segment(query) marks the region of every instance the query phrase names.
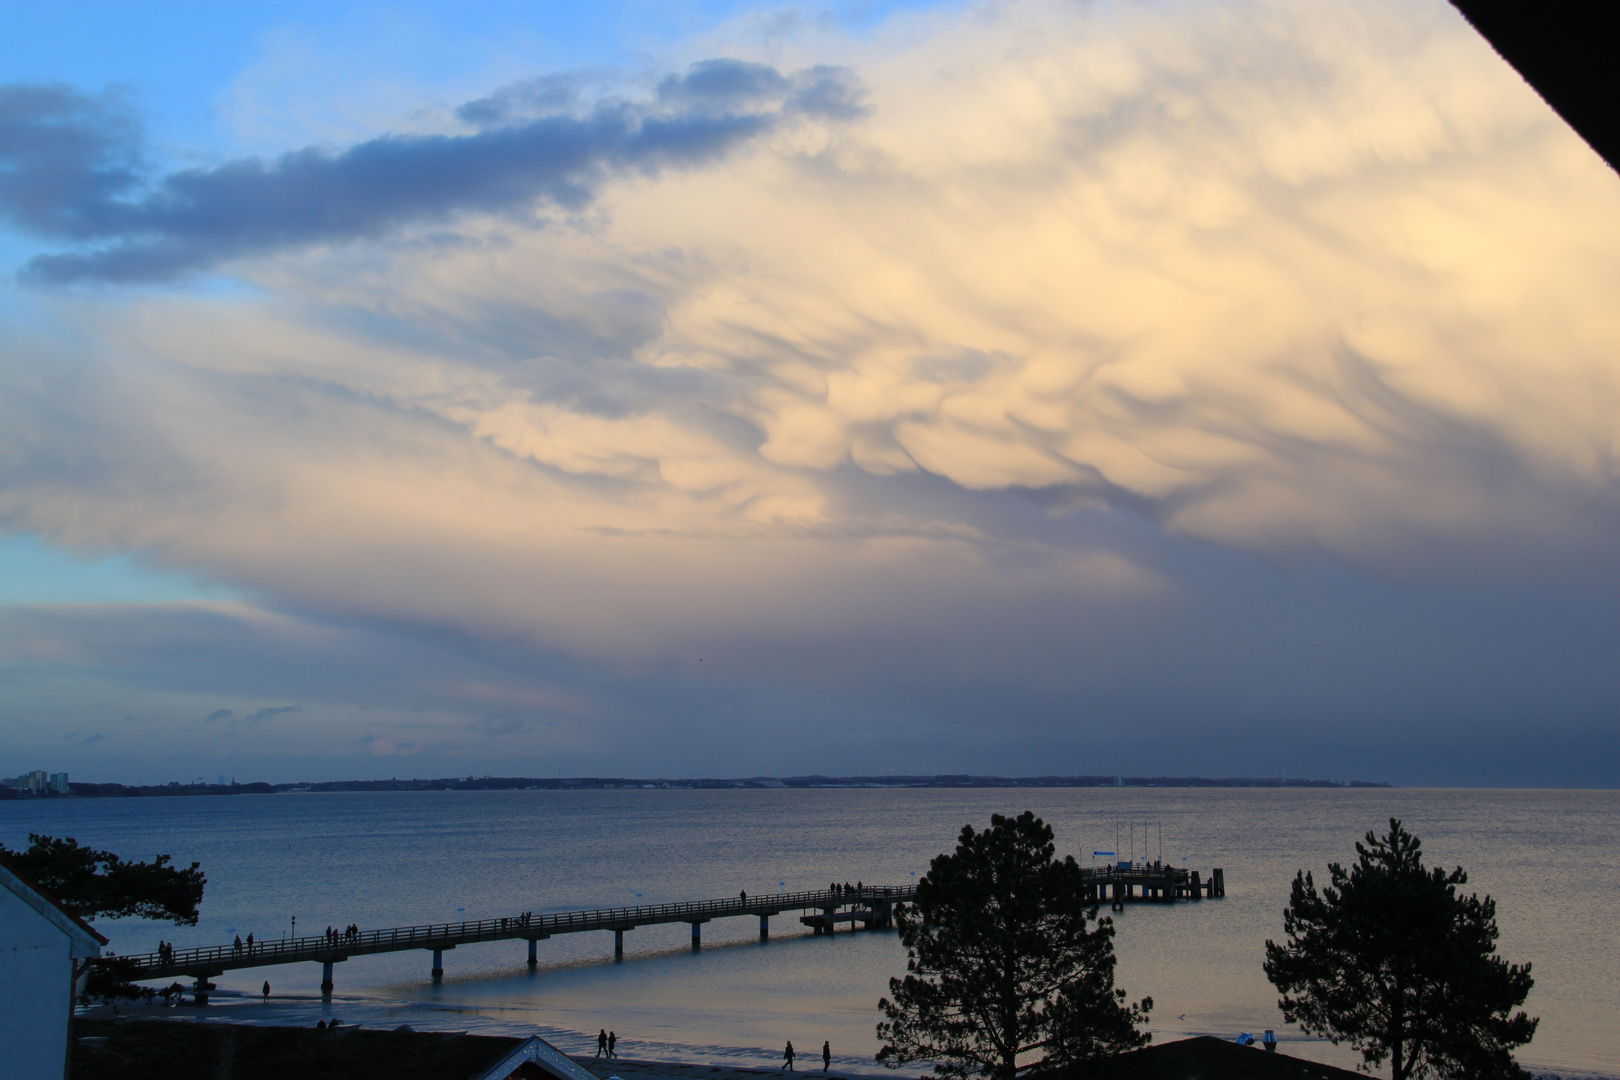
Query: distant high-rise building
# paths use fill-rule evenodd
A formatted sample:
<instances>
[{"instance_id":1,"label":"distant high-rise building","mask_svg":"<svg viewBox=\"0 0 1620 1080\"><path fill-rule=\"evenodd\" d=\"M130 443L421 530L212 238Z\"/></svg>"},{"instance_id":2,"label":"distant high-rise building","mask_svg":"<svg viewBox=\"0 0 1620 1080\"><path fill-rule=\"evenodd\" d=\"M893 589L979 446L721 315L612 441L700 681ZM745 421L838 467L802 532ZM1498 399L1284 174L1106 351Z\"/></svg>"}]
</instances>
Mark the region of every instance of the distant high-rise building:
<instances>
[{"instance_id":1,"label":"distant high-rise building","mask_svg":"<svg viewBox=\"0 0 1620 1080\"><path fill-rule=\"evenodd\" d=\"M52 791L65 794L70 793L70 789L67 772L47 774L44 770L32 770L13 777L0 778L0 786L33 793L41 793Z\"/></svg>"}]
</instances>

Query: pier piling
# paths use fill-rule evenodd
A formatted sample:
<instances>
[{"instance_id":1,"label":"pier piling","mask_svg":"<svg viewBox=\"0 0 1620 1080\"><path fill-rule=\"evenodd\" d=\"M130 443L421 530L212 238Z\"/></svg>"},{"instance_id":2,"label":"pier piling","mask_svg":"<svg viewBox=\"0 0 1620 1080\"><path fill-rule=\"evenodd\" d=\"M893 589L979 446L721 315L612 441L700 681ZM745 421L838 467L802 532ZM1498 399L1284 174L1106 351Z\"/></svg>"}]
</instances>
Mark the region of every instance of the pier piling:
<instances>
[{"instance_id":1,"label":"pier piling","mask_svg":"<svg viewBox=\"0 0 1620 1080\"><path fill-rule=\"evenodd\" d=\"M759 917L759 940L763 942L769 940L769 916L762 913Z\"/></svg>"},{"instance_id":2,"label":"pier piling","mask_svg":"<svg viewBox=\"0 0 1620 1080\"><path fill-rule=\"evenodd\" d=\"M620 928L614 930L614 955L616 961L622 961L624 956L624 929ZM696 924L694 924L694 943L695 941L695 928Z\"/></svg>"},{"instance_id":3,"label":"pier piling","mask_svg":"<svg viewBox=\"0 0 1620 1080\"><path fill-rule=\"evenodd\" d=\"M432 949L432 961L431 976L434 981L442 980L444 973L442 962L442 954L444 950L437 948Z\"/></svg>"}]
</instances>

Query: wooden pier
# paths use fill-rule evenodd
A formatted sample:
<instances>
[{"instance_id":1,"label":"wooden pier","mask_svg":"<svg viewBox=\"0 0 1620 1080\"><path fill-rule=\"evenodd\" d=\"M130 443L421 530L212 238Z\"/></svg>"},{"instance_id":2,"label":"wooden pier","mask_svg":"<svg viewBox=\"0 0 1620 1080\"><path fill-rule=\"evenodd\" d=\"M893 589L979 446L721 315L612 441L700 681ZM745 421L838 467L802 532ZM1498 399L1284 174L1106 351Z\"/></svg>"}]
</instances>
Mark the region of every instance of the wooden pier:
<instances>
[{"instance_id":1,"label":"wooden pier","mask_svg":"<svg viewBox=\"0 0 1620 1080\"><path fill-rule=\"evenodd\" d=\"M358 956L419 949L432 953L431 977L436 980L443 977L443 954L461 945L507 940L526 941L528 965L538 964L537 943L560 934L612 931L615 957L622 959L624 934L640 926L682 922L690 923L692 949L701 949L701 925L719 918L758 917L760 941L769 939L769 918L793 911L803 912L799 921L819 935L835 933L840 924L872 930L893 929L895 906L915 898L915 885L831 889L680 903L519 915L501 918L269 940L117 957L131 966L126 978L136 981L193 977L197 1004L206 1004L210 977L232 970L304 962L323 964L322 993L332 994L334 965ZM1225 896L1223 870L1214 869L1206 881L1198 872L1156 864L1116 864L1084 870L1086 899L1122 911L1126 902L1193 900Z\"/></svg>"},{"instance_id":2,"label":"wooden pier","mask_svg":"<svg viewBox=\"0 0 1620 1080\"><path fill-rule=\"evenodd\" d=\"M133 966L127 977L133 981L186 977L195 979L198 1004L206 1004L209 978L229 970L303 962L323 964L322 992L329 995L333 989L333 966L352 957L418 949L432 952L432 978L443 977L443 954L461 945L504 940L526 941L528 965L537 965L537 943L560 934L612 931L615 957L623 958L623 934L640 926L682 922L690 923L693 950L701 947L701 925L721 917L758 917L760 941L769 939L769 918L791 911L810 911L840 921L860 921L872 928L892 927L893 906L914 897L915 885L773 894L694 902L547 913L526 913L496 919L362 931L355 934L320 935L219 946L118 956ZM857 911L863 912L858 920L850 917Z\"/></svg>"},{"instance_id":3,"label":"wooden pier","mask_svg":"<svg viewBox=\"0 0 1620 1080\"><path fill-rule=\"evenodd\" d=\"M1225 897L1224 872L1221 868L1211 869L1208 879L1203 879L1199 871L1173 867L1162 863L1149 863L1122 863L1082 869L1087 899L1100 904L1107 900L1114 911L1123 910L1126 903L1136 901L1167 902Z\"/></svg>"}]
</instances>

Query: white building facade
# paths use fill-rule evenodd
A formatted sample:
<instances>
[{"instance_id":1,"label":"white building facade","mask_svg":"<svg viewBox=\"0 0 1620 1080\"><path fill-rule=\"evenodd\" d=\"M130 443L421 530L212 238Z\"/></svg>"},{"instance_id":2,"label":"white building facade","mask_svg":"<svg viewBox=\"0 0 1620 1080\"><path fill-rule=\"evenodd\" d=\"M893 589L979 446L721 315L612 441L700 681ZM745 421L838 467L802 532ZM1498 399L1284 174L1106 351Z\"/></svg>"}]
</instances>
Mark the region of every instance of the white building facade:
<instances>
[{"instance_id":1,"label":"white building facade","mask_svg":"<svg viewBox=\"0 0 1620 1080\"><path fill-rule=\"evenodd\" d=\"M69 1028L73 1005L76 966L87 958L98 956L105 939L0 860L0 1080L53 1080L66 1075Z\"/></svg>"}]
</instances>

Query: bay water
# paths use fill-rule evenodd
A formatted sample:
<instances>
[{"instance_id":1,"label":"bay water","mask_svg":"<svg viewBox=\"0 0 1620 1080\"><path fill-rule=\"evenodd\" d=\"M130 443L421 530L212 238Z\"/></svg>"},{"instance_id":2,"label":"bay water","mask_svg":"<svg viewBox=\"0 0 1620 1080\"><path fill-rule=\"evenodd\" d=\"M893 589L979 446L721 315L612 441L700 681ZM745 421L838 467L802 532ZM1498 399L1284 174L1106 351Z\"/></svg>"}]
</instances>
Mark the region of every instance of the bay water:
<instances>
[{"instance_id":1,"label":"bay water","mask_svg":"<svg viewBox=\"0 0 1620 1080\"><path fill-rule=\"evenodd\" d=\"M202 864L209 883L196 928L132 920L100 922L116 953L148 952L161 938L182 947L279 936L358 924L362 929L819 888L831 883L910 884L966 825L986 827L992 814L1033 810L1055 828L1059 849L1088 866L1102 850L1225 872L1227 897L1198 903L1134 904L1117 916L1118 983L1134 998L1152 995L1154 1040L1276 1030L1286 1053L1351 1067L1358 1056L1285 1025L1261 968L1265 940L1278 939L1293 873L1354 861L1353 842L1397 816L1422 839L1428 864L1465 867L1473 890L1497 899L1503 956L1533 965L1536 986L1526 1007L1542 1024L1520 1059L1539 1074L1620 1079L1620 791L1101 788L1095 789L789 789L310 793L221 797L23 800L0 803L0 842L17 848L35 831L145 859L159 852ZM540 943L540 966L528 969L524 942L485 943L444 953L445 979L434 984L426 951L356 958L336 966L334 998L323 1002L315 963L224 973L208 1017L254 1023L309 1023L328 1015L367 1025L545 1036L571 1052L593 1053L598 1028L616 1030L624 1057L774 1066L787 1039L812 1058L830 1040L837 1072L875 1074L877 1001L905 963L895 934L858 932L818 938L785 911L762 944L753 917L706 923L702 951L692 952L686 923L631 930L621 964L606 933L560 936ZM275 995L268 1006L258 1000L265 979Z\"/></svg>"}]
</instances>

